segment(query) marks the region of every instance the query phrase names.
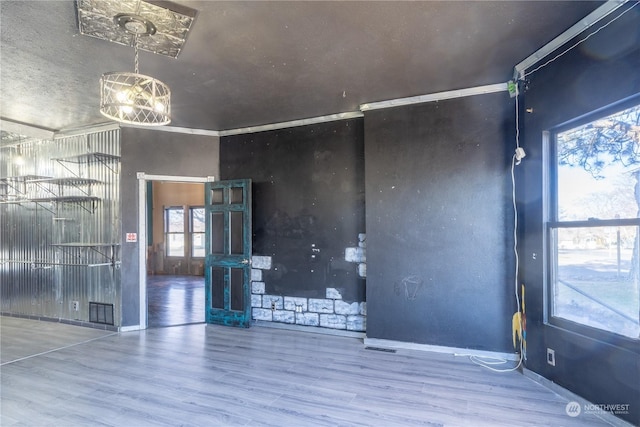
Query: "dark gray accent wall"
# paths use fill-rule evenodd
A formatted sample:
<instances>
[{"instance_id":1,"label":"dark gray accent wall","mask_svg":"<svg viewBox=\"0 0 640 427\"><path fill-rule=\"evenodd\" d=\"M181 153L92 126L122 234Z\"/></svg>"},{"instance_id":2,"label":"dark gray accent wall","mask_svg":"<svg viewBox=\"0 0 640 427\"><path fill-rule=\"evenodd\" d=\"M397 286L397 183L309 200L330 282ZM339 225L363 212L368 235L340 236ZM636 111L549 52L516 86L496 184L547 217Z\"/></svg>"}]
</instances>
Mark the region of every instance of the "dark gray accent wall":
<instances>
[{"instance_id":1,"label":"dark gray accent wall","mask_svg":"<svg viewBox=\"0 0 640 427\"><path fill-rule=\"evenodd\" d=\"M510 318L515 310L514 286L513 219L510 197L509 161L515 145L513 137L514 103L506 92L365 112L365 127L367 259L367 337L372 338L513 353Z\"/></svg>"},{"instance_id":2,"label":"dark gray accent wall","mask_svg":"<svg viewBox=\"0 0 640 427\"><path fill-rule=\"evenodd\" d=\"M253 254L273 256L273 269L262 272L267 293L277 295L324 298L327 286L341 289L343 298L350 301L364 301L365 281L357 275L357 264L345 262L345 248L358 246L358 234L364 232L364 180L363 119L351 119L287 129L220 138L221 179L251 178L253 183Z\"/></svg>"},{"instance_id":3,"label":"dark gray accent wall","mask_svg":"<svg viewBox=\"0 0 640 427\"><path fill-rule=\"evenodd\" d=\"M523 113L523 146L528 154L517 174L520 218L521 264L520 279L527 287L527 356L526 367L596 404L629 404L629 414L619 416L634 425L640 425L640 341L622 338L613 334L601 334L599 338L571 331L546 323L545 314L545 285L548 273L544 265L547 250L544 246L543 197L543 155L542 132L554 127L634 95L640 92L640 11L631 11L615 23L603 30L575 49L530 76L524 84L523 109L532 109L532 113ZM546 364L546 347L555 349L556 367Z\"/></svg>"},{"instance_id":4,"label":"dark gray accent wall","mask_svg":"<svg viewBox=\"0 0 640 427\"><path fill-rule=\"evenodd\" d=\"M138 229L138 184L137 173L142 171L146 174L199 177L214 176L217 180L219 173L219 137L134 128L121 128L121 172L120 191L122 207L122 237L121 266L122 300L122 326L138 325L140 313L138 243L126 243L125 233L130 232L141 233Z\"/></svg>"}]
</instances>

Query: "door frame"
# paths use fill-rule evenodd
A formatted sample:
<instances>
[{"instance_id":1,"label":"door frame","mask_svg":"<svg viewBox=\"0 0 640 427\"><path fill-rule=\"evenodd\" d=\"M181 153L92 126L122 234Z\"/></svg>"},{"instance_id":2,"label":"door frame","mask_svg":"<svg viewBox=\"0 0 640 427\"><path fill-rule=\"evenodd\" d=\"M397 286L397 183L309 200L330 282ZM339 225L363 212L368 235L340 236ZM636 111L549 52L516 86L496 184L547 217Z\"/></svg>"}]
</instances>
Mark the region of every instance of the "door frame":
<instances>
[{"instance_id":1,"label":"door frame","mask_svg":"<svg viewBox=\"0 0 640 427\"><path fill-rule=\"evenodd\" d=\"M147 244L148 240L147 233L147 181L157 181L187 183L201 183L214 182L216 177L210 176L202 177L188 176L154 175L143 172L137 172L136 176L138 180L138 234L137 238L138 250L139 274L139 329L148 329L148 321L147 310L148 306L147 295Z\"/></svg>"}]
</instances>

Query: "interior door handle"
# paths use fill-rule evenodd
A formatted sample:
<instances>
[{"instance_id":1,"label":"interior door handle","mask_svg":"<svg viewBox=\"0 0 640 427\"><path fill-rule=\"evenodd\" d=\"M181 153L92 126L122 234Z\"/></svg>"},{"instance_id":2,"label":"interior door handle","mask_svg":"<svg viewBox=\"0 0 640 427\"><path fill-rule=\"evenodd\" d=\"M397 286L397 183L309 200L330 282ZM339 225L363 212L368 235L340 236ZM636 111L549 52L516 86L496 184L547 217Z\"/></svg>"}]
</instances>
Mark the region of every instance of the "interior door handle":
<instances>
[{"instance_id":1,"label":"interior door handle","mask_svg":"<svg viewBox=\"0 0 640 427\"><path fill-rule=\"evenodd\" d=\"M241 261L241 263L246 265L247 264L251 264L251 261L249 259L245 259Z\"/></svg>"}]
</instances>

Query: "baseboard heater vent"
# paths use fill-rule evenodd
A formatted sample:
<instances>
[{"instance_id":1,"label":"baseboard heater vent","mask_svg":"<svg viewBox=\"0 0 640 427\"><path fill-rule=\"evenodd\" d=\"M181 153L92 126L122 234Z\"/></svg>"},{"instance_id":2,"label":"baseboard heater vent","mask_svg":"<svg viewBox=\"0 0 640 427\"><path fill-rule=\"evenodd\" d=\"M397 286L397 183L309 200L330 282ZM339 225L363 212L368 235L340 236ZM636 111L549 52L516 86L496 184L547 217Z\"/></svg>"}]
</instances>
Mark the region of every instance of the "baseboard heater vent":
<instances>
[{"instance_id":1,"label":"baseboard heater vent","mask_svg":"<svg viewBox=\"0 0 640 427\"><path fill-rule=\"evenodd\" d=\"M387 348L375 347L368 346L364 348L367 350L379 351L383 352L396 353L396 350Z\"/></svg>"},{"instance_id":2,"label":"baseboard heater vent","mask_svg":"<svg viewBox=\"0 0 640 427\"><path fill-rule=\"evenodd\" d=\"M95 323L101 324L114 325L114 304L109 304L93 302L89 302L89 321Z\"/></svg>"}]
</instances>

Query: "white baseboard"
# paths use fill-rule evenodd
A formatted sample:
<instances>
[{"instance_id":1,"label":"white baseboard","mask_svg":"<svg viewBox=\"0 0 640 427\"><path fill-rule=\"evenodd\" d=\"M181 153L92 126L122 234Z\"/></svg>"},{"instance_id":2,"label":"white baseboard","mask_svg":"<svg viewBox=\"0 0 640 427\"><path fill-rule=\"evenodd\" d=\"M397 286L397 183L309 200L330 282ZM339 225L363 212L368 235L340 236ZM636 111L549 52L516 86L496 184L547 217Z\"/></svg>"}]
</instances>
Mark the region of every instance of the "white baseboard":
<instances>
[{"instance_id":1,"label":"white baseboard","mask_svg":"<svg viewBox=\"0 0 640 427\"><path fill-rule=\"evenodd\" d=\"M367 346L394 349L402 349L424 351L451 354L458 356L473 356L489 358L503 359L511 361L518 361L520 356L516 353L506 353L451 347L397 341L381 339L369 338L365 338L363 343Z\"/></svg>"},{"instance_id":2,"label":"white baseboard","mask_svg":"<svg viewBox=\"0 0 640 427\"><path fill-rule=\"evenodd\" d=\"M138 331L143 329L139 326L141 325L132 325L130 326L123 326L119 327L118 331L121 332L123 332Z\"/></svg>"},{"instance_id":3,"label":"white baseboard","mask_svg":"<svg viewBox=\"0 0 640 427\"><path fill-rule=\"evenodd\" d=\"M352 338L364 338L365 334L361 332L343 330L311 326L299 325L276 322L253 320L252 326L266 327L269 328L290 330L313 333L328 335L351 337Z\"/></svg>"}]
</instances>

